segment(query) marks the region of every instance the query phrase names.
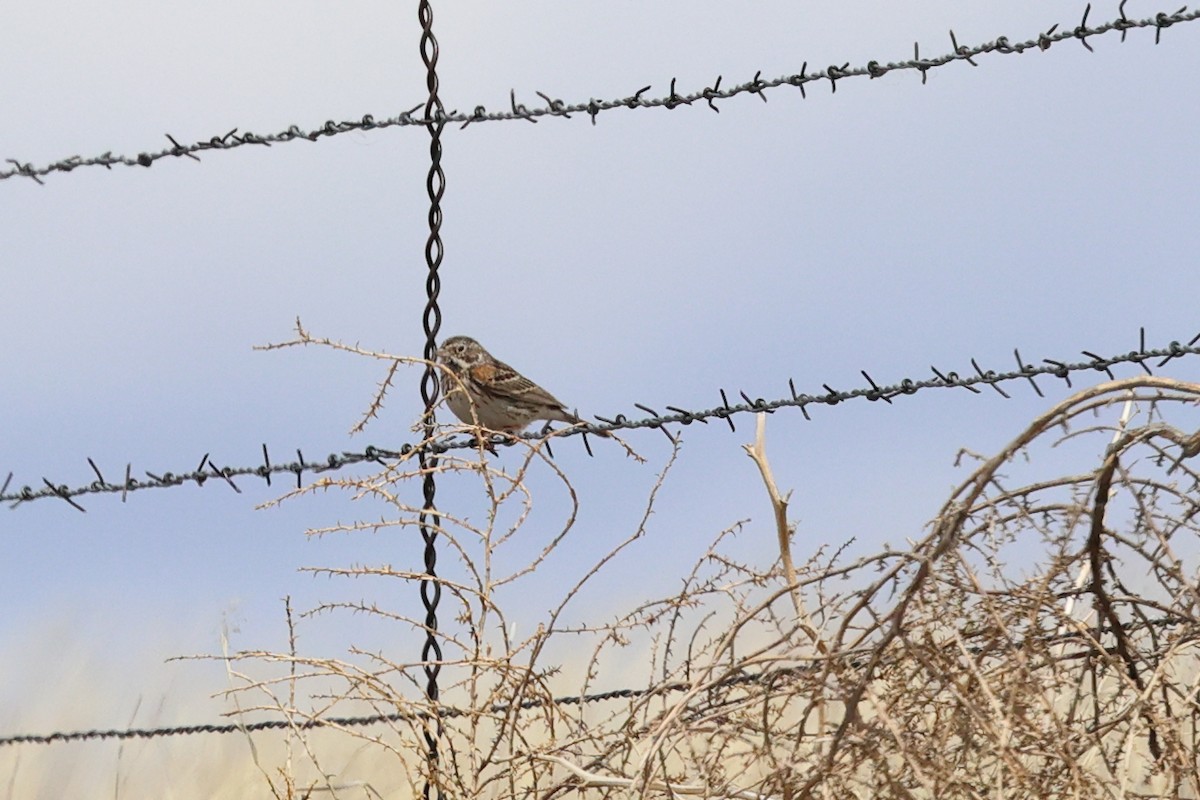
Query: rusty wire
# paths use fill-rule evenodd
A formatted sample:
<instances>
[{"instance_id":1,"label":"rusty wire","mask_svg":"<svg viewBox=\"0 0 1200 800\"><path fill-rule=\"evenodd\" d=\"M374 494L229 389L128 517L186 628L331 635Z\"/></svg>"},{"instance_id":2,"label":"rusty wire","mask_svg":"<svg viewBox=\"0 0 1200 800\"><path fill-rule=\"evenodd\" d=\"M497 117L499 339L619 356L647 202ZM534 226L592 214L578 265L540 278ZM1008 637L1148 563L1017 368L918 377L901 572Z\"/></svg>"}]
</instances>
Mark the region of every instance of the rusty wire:
<instances>
[{"instance_id":1,"label":"rusty wire","mask_svg":"<svg viewBox=\"0 0 1200 800\"><path fill-rule=\"evenodd\" d=\"M749 80L722 87L723 76L718 76L712 85L682 93L677 92L674 78L666 95L648 97L653 85L645 85L629 96L610 100L564 101L541 91L535 92L546 104L531 107L517 101L515 91L510 92L509 109L491 112L480 103L469 112L432 107L422 102L395 116L378 119L369 113L356 120L330 121L306 130L295 124L285 130L261 135L236 127L224 133L185 144L166 133L171 146L155 151L140 152L137 156L115 155L110 151L92 157L72 156L39 166L13 158L3 159L13 167L0 170L0 180L21 176L41 183L42 177L54 172L70 172L81 167L150 166L160 159L186 157L198 161L200 153L233 149L247 145L269 146L299 139L313 141L349 132L396 127L424 127L454 123L465 127L474 123L522 120L536 123L540 118L585 115L594 123L599 114L619 109L662 108L670 110L702 101L709 109L719 111L715 102L750 93L767 101L766 91L787 87L798 88L805 97L807 85L827 81L835 93L838 82L850 78L879 78L893 71L920 71L923 84L929 71L960 60L977 67L975 58L989 54L1015 54L1044 51L1057 42L1075 39L1090 51L1088 39L1119 31L1123 42L1130 29L1155 28L1155 43L1160 42L1163 29L1200 18L1200 10L1188 11L1186 6L1174 12L1161 12L1139 19L1128 19L1121 1L1118 16L1094 27L1087 24L1092 5L1088 5L1078 26L1055 24L1032 37L1014 42L1004 36L974 46L960 45L953 31L949 32L952 50L936 57L921 58L919 42L914 44L913 57L884 63L874 59L856 67L844 62L810 72L806 61L797 73L763 79L761 70ZM427 106L422 116L413 116L423 105Z\"/></svg>"}]
</instances>

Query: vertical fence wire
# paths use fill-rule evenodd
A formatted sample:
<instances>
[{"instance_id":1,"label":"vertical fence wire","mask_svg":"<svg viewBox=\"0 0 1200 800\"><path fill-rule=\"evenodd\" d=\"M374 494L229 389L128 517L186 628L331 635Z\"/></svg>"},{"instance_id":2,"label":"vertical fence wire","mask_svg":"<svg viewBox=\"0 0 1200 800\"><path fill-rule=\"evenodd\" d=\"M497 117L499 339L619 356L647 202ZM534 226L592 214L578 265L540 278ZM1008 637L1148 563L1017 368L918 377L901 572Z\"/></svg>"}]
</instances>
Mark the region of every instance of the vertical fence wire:
<instances>
[{"instance_id":1,"label":"vertical fence wire","mask_svg":"<svg viewBox=\"0 0 1200 800\"><path fill-rule=\"evenodd\" d=\"M426 694L434 714L423 732L427 746L428 774L423 790L425 800L442 797L439 770L439 743L443 727L436 711L439 698L438 678L442 654L438 638L437 609L441 593L436 572L436 542L441 521L435 505L435 472L439 457L427 447L435 432L435 407L439 394L438 376L433 366L427 366L420 384L421 397L424 404L424 445L418 455L423 477L424 506L419 518L420 533L424 541L425 576L420 584L420 596L425 609L426 640L422 650L422 659L426 680ZM441 200L446 185L441 165L441 134L445 124L445 111L439 97L437 72L438 44L432 30L433 12L430 0L419 0L418 16L421 27L420 52L427 71L428 98L425 105L426 126L430 136L430 164L426 184L430 205L428 217L429 231L425 254L428 270L426 282L427 302L422 318L425 337L424 356L430 363L436 359L437 339L441 324L441 314L438 302L440 279L438 272L443 258L443 246L440 233L442 219Z\"/></svg>"}]
</instances>

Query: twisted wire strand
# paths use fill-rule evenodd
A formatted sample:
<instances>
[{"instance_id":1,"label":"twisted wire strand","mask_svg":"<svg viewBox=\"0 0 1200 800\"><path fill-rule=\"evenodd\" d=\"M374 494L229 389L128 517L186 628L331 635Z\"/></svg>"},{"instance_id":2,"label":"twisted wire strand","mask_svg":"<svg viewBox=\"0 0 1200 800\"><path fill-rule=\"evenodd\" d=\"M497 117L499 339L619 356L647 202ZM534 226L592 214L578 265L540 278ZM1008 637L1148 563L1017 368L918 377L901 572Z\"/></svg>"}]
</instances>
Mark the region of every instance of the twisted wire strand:
<instances>
[{"instance_id":1,"label":"twisted wire strand","mask_svg":"<svg viewBox=\"0 0 1200 800\"><path fill-rule=\"evenodd\" d=\"M586 114L594 124L599 114L619 109L664 108L669 110L703 101L712 111L719 111L715 102L751 93L767 101L767 91L789 86L799 89L803 97L809 84L827 81L834 93L839 81L851 78L879 78L891 72L919 70L924 84L929 71L960 60L977 67L976 58L988 54L1021 54L1031 51L1044 51L1057 42L1075 39L1091 52L1089 39L1119 31L1122 43L1130 29L1154 28L1156 45L1167 27L1200 19L1200 10L1188 11L1186 6L1172 13L1163 11L1142 19L1129 19L1124 12L1125 0L1121 0L1118 17L1092 27L1087 24L1092 5L1086 6L1081 23L1074 27L1054 25L1034 37L1014 42L1004 36L974 46L960 45L951 29L951 51L935 57L921 58L919 43L914 44L913 58L882 63L876 59L852 68L849 62L809 72L805 61L798 73L763 79L761 70L749 81L721 87L723 76L718 76L713 85L682 93L677 92L674 78L666 95L650 98L651 84L643 87L633 94L619 99L568 102L537 92L546 105L531 107L517 101L514 89L510 94L510 109L490 112L484 105L477 105L469 112L427 107L421 116L414 116L424 101L395 116L378 119L369 113L357 120L334 121L306 130L295 124L284 130L262 135L237 129L184 145L167 133L170 146L157 151L140 152L137 156L115 155L110 151L92 157L72 156L39 166L13 158L4 159L13 167L0 170L0 180L23 176L42 184L41 178L52 173L66 173L82 167L149 166L162 159L185 157L200 161L198 154L253 145L269 146L299 139L313 141L355 131L455 123L465 127L475 123L523 120L536 123L542 117L565 117Z\"/></svg>"},{"instance_id":2,"label":"twisted wire strand","mask_svg":"<svg viewBox=\"0 0 1200 800\"><path fill-rule=\"evenodd\" d=\"M439 96L438 62L439 46L433 31L433 8L429 0L419 0L418 17L422 29L419 46L420 54L426 69L428 97L424 108L430 140L430 163L426 183L429 206L428 218L429 234L425 248L427 302L421 319L425 338L424 355L427 365L420 383L420 395L424 406L423 427L425 446L419 447L418 456L422 480L424 502L418 517L419 529L424 545L424 575L419 584L420 599L425 612L425 641L421 649L421 659L426 680L426 697L432 707L438 706L440 693L438 680L443 656L437 634L439 625L437 613L442 591L441 583L437 579L437 540L442 521L435 504L438 455L428 447L436 432L436 408L440 390L439 377L433 364L437 356L437 344L441 323L441 312L438 302L441 284L439 272L445 253L441 236L442 214L441 200L445 190L445 177L441 163L444 108ZM429 775L423 786L423 800L443 797L437 777L440 762L439 743L443 730L440 718L430 718L423 729Z\"/></svg>"},{"instance_id":3,"label":"twisted wire strand","mask_svg":"<svg viewBox=\"0 0 1200 800\"><path fill-rule=\"evenodd\" d=\"M795 406L809 420L809 407L836 406L851 400L883 401L889 404L895 399L931 389L959 388L978 394L985 385L1006 398L1010 396L1001 385L1017 381L1027 381L1038 396L1044 396L1035 378L1052 377L1063 380L1070 387L1072 374L1100 371L1113 379L1112 367L1133 363L1151 375L1150 361L1161 367L1176 358L1200 354L1200 333L1184 345L1176 340L1161 348L1146 349L1144 328L1139 336L1139 350L1106 356L1083 350L1086 361L1071 362L1045 358L1039 367L1025 362L1016 348L1013 352L1018 368L1007 371L984 369L974 357L970 361L974 373L965 375L930 367L934 377L921 380L906 378L889 385L879 385L865 370L860 370L868 386L841 391L823 383L821 394L797 393L792 379L788 380L789 395L768 400L738 393L744 402L730 403L725 390L720 390L722 404L711 408L691 410L673 406L664 406L671 413L660 413L647 405L633 404L650 416L632 419L621 413L611 419L597 415L600 424L555 432L561 438L590 432L656 428L673 437L667 426L722 419L735 431L734 417L747 413L768 412ZM152 488L170 488L189 483L200 485L217 477L240 493L234 478L252 476L265 479L269 486L273 475L294 473L299 488L304 473L319 474L366 462L385 464L387 459L408 459L418 447L407 443L396 449L368 446L362 452L351 451L329 454L324 461L308 461L298 449L296 462L272 463L266 445L262 444L263 464L254 466L218 467L206 453L196 469L178 474L145 472L146 478L133 478L131 464L126 466L124 482L109 483L91 458L86 459L98 478L91 483L72 487L42 478L43 488L27 486L9 492L12 472L0 487L0 502L9 502L11 509L44 498L58 498L84 512L74 498L90 494L121 493L123 502L129 492ZM423 450L434 455L478 446L472 438L429 442ZM546 432L523 433L519 438L530 440L545 438ZM497 434L490 443L503 444L512 440Z\"/></svg>"}]
</instances>

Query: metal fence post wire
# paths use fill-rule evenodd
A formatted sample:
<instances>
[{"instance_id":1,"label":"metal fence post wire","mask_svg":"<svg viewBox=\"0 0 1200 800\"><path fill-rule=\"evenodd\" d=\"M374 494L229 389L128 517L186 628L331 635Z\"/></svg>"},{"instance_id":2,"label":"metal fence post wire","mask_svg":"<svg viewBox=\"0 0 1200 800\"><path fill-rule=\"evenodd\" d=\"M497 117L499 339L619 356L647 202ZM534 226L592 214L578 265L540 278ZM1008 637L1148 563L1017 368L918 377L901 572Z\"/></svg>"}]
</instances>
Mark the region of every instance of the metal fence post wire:
<instances>
[{"instance_id":1,"label":"metal fence post wire","mask_svg":"<svg viewBox=\"0 0 1200 800\"><path fill-rule=\"evenodd\" d=\"M424 541L425 576L420 585L420 596L425 609L426 641L421 651L431 717L424 728L429 774L423 789L424 800L443 797L439 776L439 742L442 732L442 723L437 710L439 699L438 678L442 654L438 638L437 608L441 593L436 572L436 541L441 522L435 504L435 472L439 458L428 446L435 432L435 407L439 394L439 379L432 365L426 367L420 385L421 398L424 404L423 430L424 440L418 457L423 477L424 506L419 518L420 533ZM430 205L428 217L429 236L424 250L428 269L426 282L427 302L423 316L423 328L425 336L424 358L432 363L436 358L437 339L441 323L441 314L438 302L440 279L438 272L443 258L443 246L440 234L442 215L440 202L445 189L445 180L441 165L441 134L445 124L445 111L438 95L438 44L432 30L433 10L429 0L419 0L418 17L421 25L420 52L427 71L428 96L425 106L425 122L430 135L430 164L426 184Z\"/></svg>"}]
</instances>

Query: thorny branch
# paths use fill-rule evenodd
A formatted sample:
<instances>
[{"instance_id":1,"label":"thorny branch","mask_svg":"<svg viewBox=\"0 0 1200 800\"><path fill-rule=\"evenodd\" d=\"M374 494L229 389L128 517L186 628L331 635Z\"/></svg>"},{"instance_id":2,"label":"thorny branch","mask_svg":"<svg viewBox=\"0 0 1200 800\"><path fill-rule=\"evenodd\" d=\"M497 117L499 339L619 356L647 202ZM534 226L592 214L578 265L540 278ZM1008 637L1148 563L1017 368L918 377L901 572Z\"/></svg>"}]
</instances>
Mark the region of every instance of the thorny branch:
<instances>
[{"instance_id":1,"label":"thorny branch","mask_svg":"<svg viewBox=\"0 0 1200 800\"><path fill-rule=\"evenodd\" d=\"M756 426L756 437L753 445L743 445L743 449L758 467L772 505L781 561L788 586L795 587L798 582L797 576L791 553L791 539L793 530L787 518L787 512L790 499L790 492L785 496L780 493L771 470L766 454L766 414L759 414ZM802 619L808 616L804 610L797 592L793 589L791 594L797 618Z\"/></svg>"}]
</instances>

